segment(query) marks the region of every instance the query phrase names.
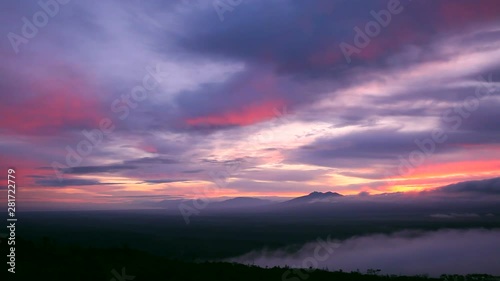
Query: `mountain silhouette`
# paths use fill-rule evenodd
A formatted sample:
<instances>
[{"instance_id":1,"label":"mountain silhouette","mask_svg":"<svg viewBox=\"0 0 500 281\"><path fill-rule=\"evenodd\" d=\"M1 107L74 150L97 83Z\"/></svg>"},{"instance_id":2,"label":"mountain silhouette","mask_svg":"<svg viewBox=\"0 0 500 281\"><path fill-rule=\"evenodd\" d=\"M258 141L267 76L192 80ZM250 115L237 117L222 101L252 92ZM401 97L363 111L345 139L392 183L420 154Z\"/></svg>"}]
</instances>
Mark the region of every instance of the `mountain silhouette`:
<instances>
[{"instance_id":1,"label":"mountain silhouette","mask_svg":"<svg viewBox=\"0 0 500 281\"><path fill-rule=\"evenodd\" d=\"M314 191L307 195L295 198L284 202L284 204L308 204L322 202L330 202L341 197L343 197L344 196L336 192L330 192L332 191L324 192L320 192Z\"/></svg>"},{"instance_id":2,"label":"mountain silhouette","mask_svg":"<svg viewBox=\"0 0 500 281\"><path fill-rule=\"evenodd\" d=\"M472 194L495 195L500 195L500 177L495 177L497 178L485 179L481 180L469 181L460 182L444 186L431 190L431 192L437 192L453 194Z\"/></svg>"}]
</instances>

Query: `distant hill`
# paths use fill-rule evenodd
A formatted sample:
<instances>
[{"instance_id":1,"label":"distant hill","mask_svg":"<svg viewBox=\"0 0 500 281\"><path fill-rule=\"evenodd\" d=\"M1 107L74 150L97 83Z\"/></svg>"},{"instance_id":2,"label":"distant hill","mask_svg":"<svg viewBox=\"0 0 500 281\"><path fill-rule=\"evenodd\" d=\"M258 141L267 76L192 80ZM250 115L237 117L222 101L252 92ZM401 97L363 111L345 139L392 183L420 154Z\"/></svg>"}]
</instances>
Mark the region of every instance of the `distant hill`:
<instances>
[{"instance_id":1,"label":"distant hill","mask_svg":"<svg viewBox=\"0 0 500 281\"><path fill-rule=\"evenodd\" d=\"M324 192L319 192L315 191L307 195L299 197L283 202L283 204L307 204L325 202L330 202L335 201L340 198L344 196L336 192L330 192L332 191Z\"/></svg>"},{"instance_id":2,"label":"distant hill","mask_svg":"<svg viewBox=\"0 0 500 281\"><path fill-rule=\"evenodd\" d=\"M215 202L210 205L211 208L239 208L256 207L268 205L275 203L273 201L256 198L248 197L238 197L230 199L219 202Z\"/></svg>"},{"instance_id":3,"label":"distant hill","mask_svg":"<svg viewBox=\"0 0 500 281\"><path fill-rule=\"evenodd\" d=\"M314 191L306 195L281 202L270 200L251 197L238 197L226 200L219 201L220 199L210 199L210 203L207 208L212 210L229 209L249 209L259 207L270 207L270 211L274 207L282 207L298 205L312 206L317 204L322 207L326 205L322 203L331 203L340 201L345 202L344 207L354 202L358 202L364 205L377 201L389 204L388 199L392 199L396 200L402 204L402 200L415 198L403 192L370 195L362 198L358 196L345 196L336 192L329 191L325 192ZM460 182L419 192L423 196L418 199L424 200L434 198L434 196L442 197L451 199L462 198L485 198L489 200L496 200L500 194L500 177L481 180ZM185 203L190 205L192 200L184 199L168 199L149 205L157 208L177 210L180 204ZM447 203L451 203L457 200L448 200ZM348 198L350 200L343 200L343 197ZM333 204L333 205L337 206L340 204Z\"/></svg>"},{"instance_id":4,"label":"distant hill","mask_svg":"<svg viewBox=\"0 0 500 281\"><path fill-rule=\"evenodd\" d=\"M154 203L153 205L154 207L168 209L177 209L180 204L187 201L188 200L182 199L167 199Z\"/></svg>"},{"instance_id":5,"label":"distant hill","mask_svg":"<svg viewBox=\"0 0 500 281\"><path fill-rule=\"evenodd\" d=\"M460 182L437 188L430 192L435 192L453 194L472 194L495 195L500 195L500 177L488 179L481 180Z\"/></svg>"}]
</instances>

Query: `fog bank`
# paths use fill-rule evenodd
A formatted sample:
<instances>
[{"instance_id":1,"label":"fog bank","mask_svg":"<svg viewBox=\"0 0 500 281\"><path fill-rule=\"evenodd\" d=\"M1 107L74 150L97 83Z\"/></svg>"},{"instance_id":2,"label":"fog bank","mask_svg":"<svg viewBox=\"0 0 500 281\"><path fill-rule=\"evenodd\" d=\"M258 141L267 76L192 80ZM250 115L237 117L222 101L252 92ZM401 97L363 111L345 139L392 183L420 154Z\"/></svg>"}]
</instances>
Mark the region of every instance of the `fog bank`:
<instances>
[{"instance_id":1,"label":"fog bank","mask_svg":"<svg viewBox=\"0 0 500 281\"><path fill-rule=\"evenodd\" d=\"M341 241L328 239L323 237L316 241L305 244L297 250L291 252L289 247L273 251L263 250L253 251L242 256L230 259L230 261L246 264L252 264L264 267L280 266L328 268L328 270L335 270L354 271L358 269L363 273L368 269L381 269L381 274L400 274L405 275L428 274L432 276L438 276L442 274L461 274L484 273L496 275L500 275L500 230L469 229L471 230L443 230L431 232L423 232L405 231L387 235L382 234L356 237Z\"/></svg>"}]
</instances>

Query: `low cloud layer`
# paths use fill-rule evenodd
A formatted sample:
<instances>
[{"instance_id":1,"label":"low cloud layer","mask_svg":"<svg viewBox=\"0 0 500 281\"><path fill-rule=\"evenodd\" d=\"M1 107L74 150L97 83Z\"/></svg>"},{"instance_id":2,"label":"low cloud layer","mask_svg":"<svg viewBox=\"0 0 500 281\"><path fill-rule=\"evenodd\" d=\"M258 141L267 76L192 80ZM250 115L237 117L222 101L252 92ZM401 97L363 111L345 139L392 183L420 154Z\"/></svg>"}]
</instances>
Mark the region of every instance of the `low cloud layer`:
<instances>
[{"instance_id":1,"label":"low cloud layer","mask_svg":"<svg viewBox=\"0 0 500 281\"><path fill-rule=\"evenodd\" d=\"M357 271L366 272L367 269L381 269L381 274L403 274L407 275L426 274L433 276L438 276L442 274L461 274L484 273L496 275L500 274L498 263L500 259L500 230L470 229L472 230L444 230L418 233L405 231L389 235L374 235L351 238L343 241L324 241L320 240L306 244L297 251L289 251L289 248L272 251L261 250L252 252L230 260L234 262L263 266L275 266L306 267L316 264L318 268L327 268L331 270ZM294 273L290 273L286 278L292 278Z\"/></svg>"}]
</instances>

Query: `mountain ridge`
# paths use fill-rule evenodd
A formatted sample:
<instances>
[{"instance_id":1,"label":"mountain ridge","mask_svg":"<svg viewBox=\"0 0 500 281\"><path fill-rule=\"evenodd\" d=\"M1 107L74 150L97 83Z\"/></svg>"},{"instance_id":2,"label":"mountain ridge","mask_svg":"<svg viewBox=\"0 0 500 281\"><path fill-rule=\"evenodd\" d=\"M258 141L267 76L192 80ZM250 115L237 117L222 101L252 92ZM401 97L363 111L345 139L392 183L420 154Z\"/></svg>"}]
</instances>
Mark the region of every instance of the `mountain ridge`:
<instances>
[{"instance_id":1,"label":"mountain ridge","mask_svg":"<svg viewBox=\"0 0 500 281\"><path fill-rule=\"evenodd\" d=\"M345 196L339 193L330 191L324 192L313 191L307 195L298 197L287 201L283 202L283 204L308 204L320 202L330 202L341 197Z\"/></svg>"}]
</instances>

